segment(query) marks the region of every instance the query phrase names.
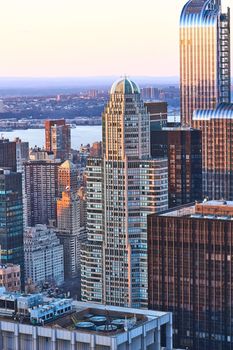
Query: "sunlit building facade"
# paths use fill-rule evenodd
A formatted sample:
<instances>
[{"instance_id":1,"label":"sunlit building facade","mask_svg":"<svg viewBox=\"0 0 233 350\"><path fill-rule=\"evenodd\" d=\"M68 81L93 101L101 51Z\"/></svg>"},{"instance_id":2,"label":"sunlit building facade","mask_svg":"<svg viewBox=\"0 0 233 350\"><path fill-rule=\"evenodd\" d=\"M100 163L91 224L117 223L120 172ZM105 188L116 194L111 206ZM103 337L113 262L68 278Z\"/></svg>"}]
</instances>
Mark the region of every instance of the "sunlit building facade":
<instances>
[{"instance_id":1,"label":"sunlit building facade","mask_svg":"<svg viewBox=\"0 0 233 350\"><path fill-rule=\"evenodd\" d=\"M183 125L192 126L190 125L198 126L198 123L192 123L193 110L197 109L214 109L218 103L230 103L230 88L231 84L230 77L230 11L224 14L221 8L221 0L191 0L187 2L182 11L180 19L180 66L181 108L181 121Z\"/></svg>"},{"instance_id":2,"label":"sunlit building facade","mask_svg":"<svg viewBox=\"0 0 233 350\"><path fill-rule=\"evenodd\" d=\"M147 215L154 212L158 212L168 207L168 179L167 158L152 160L150 156L150 117L140 97L140 91L137 85L129 79L125 78L114 83L111 90L110 99L103 114L103 158L90 166L87 183L87 201L94 197L89 197L94 185L99 190L94 192L97 201L87 204L88 243L83 253L82 280L82 300L93 300L98 293L100 302L114 305L140 307L147 306ZM98 271L100 284L92 282ZM95 183L89 188L90 181ZM91 260L93 265L89 266Z\"/></svg>"},{"instance_id":3,"label":"sunlit building facade","mask_svg":"<svg viewBox=\"0 0 233 350\"><path fill-rule=\"evenodd\" d=\"M68 190L63 192L62 193L62 197L57 200L57 236L60 240L63 245L64 249L64 273L65 279L73 278L77 276L80 271L80 201L77 193Z\"/></svg>"},{"instance_id":4,"label":"sunlit building facade","mask_svg":"<svg viewBox=\"0 0 233 350\"><path fill-rule=\"evenodd\" d=\"M232 146L233 124L233 104L221 104L214 110L196 110L193 115L193 120L200 125L202 132L202 148L203 152L202 161L203 187L203 195L211 199L220 199L233 200L233 153Z\"/></svg>"},{"instance_id":5,"label":"sunlit building facade","mask_svg":"<svg viewBox=\"0 0 233 350\"><path fill-rule=\"evenodd\" d=\"M59 166L58 171L58 192L60 197L62 193L63 192L69 190L75 192L79 191L78 190L78 170L75 166L70 160L67 160Z\"/></svg>"}]
</instances>

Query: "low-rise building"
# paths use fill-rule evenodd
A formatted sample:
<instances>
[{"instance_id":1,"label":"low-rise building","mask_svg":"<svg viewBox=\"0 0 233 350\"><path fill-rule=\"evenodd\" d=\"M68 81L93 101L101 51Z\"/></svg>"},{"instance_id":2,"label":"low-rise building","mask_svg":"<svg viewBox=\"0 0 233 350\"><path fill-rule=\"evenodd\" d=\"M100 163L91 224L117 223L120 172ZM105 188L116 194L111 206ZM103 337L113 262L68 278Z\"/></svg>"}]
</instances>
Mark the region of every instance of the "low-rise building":
<instances>
[{"instance_id":1,"label":"low-rise building","mask_svg":"<svg viewBox=\"0 0 233 350\"><path fill-rule=\"evenodd\" d=\"M0 310L0 349L6 349L23 350L39 349L54 350L52 349L67 350L126 350L130 349L139 350L161 350L161 333L165 333L165 342L166 350L173 350L172 333L172 314L169 312L161 312L153 311L101 305L79 302L68 299L45 300L41 294L30 295L10 294L0 290L0 302L2 306Z\"/></svg>"},{"instance_id":2,"label":"low-rise building","mask_svg":"<svg viewBox=\"0 0 233 350\"><path fill-rule=\"evenodd\" d=\"M52 282L57 285L63 284L64 278L64 260L63 247L56 235L53 229L49 228L45 225L39 225L39 224L34 227L29 227L25 230L24 237L24 247L25 269L25 281L29 280L33 283L37 284L42 284L45 282Z\"/></svg>"},{"instance_id":3,"label":"low-rise building","mask_svg":"<svg viewBox=\"0 0 233 350\"><path fill-rule=\"evenodd\" d=\"M7 264L5 265L0 265L0 287L5 287L7 291L13 292L20 291L21 287L21 280L20 265L11 264Z\"/></svg>"}]
</instances>

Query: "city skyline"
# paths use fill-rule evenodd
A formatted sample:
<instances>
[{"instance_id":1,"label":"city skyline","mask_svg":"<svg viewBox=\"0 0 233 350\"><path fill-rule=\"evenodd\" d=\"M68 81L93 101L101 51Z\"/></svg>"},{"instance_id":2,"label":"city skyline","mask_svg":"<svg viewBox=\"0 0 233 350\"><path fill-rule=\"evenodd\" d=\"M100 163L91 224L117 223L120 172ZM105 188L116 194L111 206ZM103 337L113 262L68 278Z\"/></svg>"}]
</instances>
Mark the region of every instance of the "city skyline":
<instances>
[{"instance_id":1,"label":"city skyline","mask_svg":"<svg viewBox=\"0 0 233 350\"><path fill-rule=\"evenodd\" d=\"M12 6L12 1L2 4L0 27L1 47L2 54L0 60L0 77L37 77L104 76L112 75L121 76L126 73L130 76L140 75L151 76L179 76L179 24L180 10L185 3L185 0L179 0L175 2L169 1L169 12L167 2L149 0L145 0L142 6L138 1L123 3L123 0L119 0L118 5L112 8L106 0L102 0L89 4L72 0L64 1L51 1L47 3L43 0L37 3L24 0ZM223 0L223 9L230 5L231 0Z\"/></svg>"}]
</instances>

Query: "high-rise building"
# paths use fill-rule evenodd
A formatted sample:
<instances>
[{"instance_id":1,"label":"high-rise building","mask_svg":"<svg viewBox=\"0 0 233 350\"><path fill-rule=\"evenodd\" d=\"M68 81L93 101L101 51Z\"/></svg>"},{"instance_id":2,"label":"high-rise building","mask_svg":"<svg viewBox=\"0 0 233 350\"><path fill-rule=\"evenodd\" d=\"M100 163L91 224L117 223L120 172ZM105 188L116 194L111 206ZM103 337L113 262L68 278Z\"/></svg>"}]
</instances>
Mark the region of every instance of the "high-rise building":
<instances>
[{"instance_id":1,"label":"high-rise building","mask_svg":"<svg viewBox=\"0 0 233 350\"><path fill-rule=\"evenodd\" d=\"M145 87L141 89L141 96L143 100L157 100L159 99L159 95L160 93L159 89L151 86L152 87Z\"/></svg>"},{"instance_id":2,"label":"high-rise building","mask_svg":"<svg viewBox=\"0 0 233 350\"><path fill-rule=\"evenodd\" d=\"M152 157L168 157L168 172L169 208L192 202L196 200L202 200L202 144L201 131L192 129L187 127L165 127L160 130L151 130L151 153Z\"/></svg>"},{"instance_id":3,"label":"high-rise building","mask_svg":"<svg viewBox=\"0 0 233 350\"><path fill-rule=\"evenodd\" d=\"M222 13L221 4L221 0L189 0L183 8L180 19L180 67L181 109L181 121L183 125L192 126L193 110L200 109L215 109L218 103L230 103L230 89L231 85L230 76L230 13L229 8L226 14Z\"/></svg>"},{"instance_id":4,"label":"high-rise building","mask_svg":"<svg viewBox=\"0 0 233 350\"><path fill-rule=\"evenodd\" d=\"M62 120L49 120L45 121L45 146L46 150L54 153L56 159L60 159L64 161L70 158L71 143L70 130L70 126L66 124L65 120L60 119Z\"/></svg>"},{"instance_id":5,"label":"high-rise building","mask_svg":"<svg viewBox=\"0 0 233 350\"><path fill-rule=\"evenodd\" d=\"M62 197L57 200L57 235L63 245L64 249L64 273L65 279L76 277L80 272L80 247L81 243L80 238L80 201L77 193L68 190L62 193Z\"/></svg>"},{"instance_id":6,"label":"high-rise building","mask_svg":"<svg viewBox=\"0 0 233 350\"><path fill-rule=\"evenodd\" d=\"M1 138L0 141L0 167L4 168L8 168L15 172L17 171L16 152L16 142L9 141L9 139Z\"/></svg>"},{"instance_id":7,"label":"high-rise building","mask_svg":"<svg viewBox=\"0 0 233 350\"><path fill-rule=\"evenodd\" d=\"M205 201L201 203L191 204L169 210L157 215L148 215L148 290L149 308L164 311L168 310L173 313L174 331L174 346L187 349L200 350L206 349L211 350L232 350L233 338L233 325L232 321L233 307L233 276L232 272L233 260L232 256L233 246L233 202L219 201Z\"/></svg>"},{"instance_id":8,"label":"high-rise building","mask_svg":"<svg viewBox=\"0 0 233 350\"><path fill-rule=\"evenodd\" d=\"M80 201L80 227L84 229L84 230L86 229L87 219L87 206L86 189L84 187L80 187L77 193L79 193L78 194Z\"/></svg>"},{"instance_id":9,"label":"high-rise building","mask_svg":"<svg viewBox=\"0 0 233 350\"><path fill-rule=\"evenodd\" d=\"M19 138L15 138L14 142L16 143L16 164L17 172L20 172L22 175L22 188L23 208L23 213L24 229L27 225L27 200L25 184L25 180L24 163L25 162L29 160L29 143L23 141Z\"/></svg>"},{"instance_id":10,"label":"high-rise building","mask_svg":"<svg viewBox=\"0 0 233 350\"><path fill-rule=\"evenodd\" d=\"M218 199L233 200L233 148L232 150L233 143L232 139L233 131L233 104L221 104L214 110L198 110L194 112L193 117L194 122L198 123L202 130L202 149L203 155L202 159L203 179L203 195L211 199Z\"/></svg>"},{"instance_id":11,"label":"high-rise building","mask_svg":"<svg viewBox=\"0 0 233 350\"><path fill-rule=\"evenodd\" d=\"M13 172L10 170L2 168L0 171L0 253L0 258L1 264L5 264L9 263L16 264L20 265L23 271L24 256L23 258L23 214L22 191L22 174Z\"/></svg>"},{"instance_id":12,"label":"high-rise building","mask_svg":"<svg viewBox=\"0 0 233 350\"><path fill-rule=\"evenodd\" d=\"M20 138L15 138L14 142L16 143L16 158L17 172L19 172L23 174L24 170L23 163L29 160L29 143L27 142L22 141Z\"/></svg>"},{"instance_id":13,"label":"high-rise building","mask_svg":"<svg viewBox=\"0 0 233 350\"><path fill-rule=\"evenodd\" d=\"M53 229L49 228L45 225L35 225L35 227L29 227L25 230L24 235L24 247L25 269L25 282L29 281L37 285L40 285L46 282L50 282L54 283L58 285L62 284L64 280L64 270L63 251L63 247L56 235Z\"/></svg>"},{"instance_id":14,"label":"high-rise building","mask_svg":"<svg viewBox=\"0 0 233 350\"><path fill-rule=\"evenodd\" d=\"M102 156L102 142L94 142L90 148L90 157L95 157L97 158Z\"/></svg>"},{"instance_id":15,"label":"high-rise building","mask_svg":"<svg viewBox=\"0 0 233 350\"><path fill-rule=\"evenodd\" d=\"M56 202L58 195L58 170L60 163L59 161L29 161L24 164L25 170L25 184L27 200L27 222L29 226L33 226L37 224L48 224L50 220L56 220Z\"/></svg>"},{"instance_id":16,"label":"high-rise building","mask_svg":"<svg viewBox=\"0 0 233 350\"><path fill-rule=\"evenodd\" d=\"M58 186L59 196L61 196L62 192L64 192L68 190L75 192L77 192L78 188L78 170L76 166L69 160L67 160L59 166L58 171Z\"/></svg>"},{"instance_id":17,"label":"high-rise building","mask_svg":"<svg viewBox=\"0 0 233 350\"><path fill-rule=\"evenodd\" d=\"M86 228L88 240L81 250L81 285L82 299L87 301L88 300L95 302L101 303L103 299L103 270L102 272L103 264L103 212L104 208L103 197L102 159L100 158L89 158L87 162L86 175L87 173L87 184L84 204L87 204L84 208L86 212ZM80 198L82 198L82 191L80 194ZM95 269L95 273L93 273L93 269Z\"/></svg>"},{"instance_id":18,"label":"high-rise building","mask_svg":"<svg viewBox=\"0 0 233 350\"><path fill-rule=\"evenodd\" d=\"M160 129L165 126L167 125L168 119L167 102L156 102L152 101L154 102L146 102L144 103L147 109L147 111L150 115L150 124L151 130L155 130Z\"/></svg>"},{"instance_id":19,"label":"high-rise building","mask_svg":"<svg viewBox=\"0 0 233 350\"><path fill-rule=\"evenodd\" d=\"M88 242L82 253L82 300L93 300L115 305L140 307L147 305L147 215L154 212L158 212L167 208L168 204L168 181L167 158L153 160L150 156L150 117L140 96L140 91L137 85L126 77L115 82L111 88L110 99L103 114L103 158L90 161L88 168L87 193L87 226ZM99 281L95 283L97 274Z\"/></svg>"}]
</instances>

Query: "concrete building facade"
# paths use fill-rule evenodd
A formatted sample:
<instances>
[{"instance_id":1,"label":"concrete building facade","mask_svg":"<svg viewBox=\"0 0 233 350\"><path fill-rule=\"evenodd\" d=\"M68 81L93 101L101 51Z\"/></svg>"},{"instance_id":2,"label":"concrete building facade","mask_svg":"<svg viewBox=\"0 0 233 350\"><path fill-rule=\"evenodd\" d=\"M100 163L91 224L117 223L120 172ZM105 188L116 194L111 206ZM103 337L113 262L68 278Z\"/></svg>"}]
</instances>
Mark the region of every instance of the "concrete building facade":
<instances>
[{"instance_id":1,"label":"concrete building facade","mask_svg":"<svg viewBox=\"0 0 233 350\"><path fill-rule=\"evenodd\" d=\"M25 230L24 235L24 249L25 271L25 282L29 281L37 285L41 285L45 282L51 282L57 285L63 284L64 278L64 258L63 247L56 235L53 229L47 228L47 225L37 225L34 227L29 227Z\"/></svg>"}]
</instances>

